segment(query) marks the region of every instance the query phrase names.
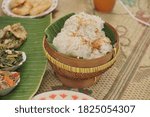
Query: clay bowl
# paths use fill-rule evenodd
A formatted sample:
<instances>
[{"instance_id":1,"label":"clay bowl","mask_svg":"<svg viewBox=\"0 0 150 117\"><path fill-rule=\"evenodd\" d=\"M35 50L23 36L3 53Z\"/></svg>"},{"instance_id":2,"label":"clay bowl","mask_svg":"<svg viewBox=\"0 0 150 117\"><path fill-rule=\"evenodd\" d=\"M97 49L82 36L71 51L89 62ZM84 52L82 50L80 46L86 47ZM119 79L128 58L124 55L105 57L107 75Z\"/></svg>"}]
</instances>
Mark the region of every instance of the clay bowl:
<instances>
[{"instance_id":1,"label":"clay bowl","mask_svg":"<svg viewBox=\"0 0 150 117\"><path fill-rule=\"evenodd\" d=\"M118 35L116 31L110 24L106 23L105 24L105 29L106 29L108 34L106 34L109 38L113 38L114 39L112 43L113 43L113 47L114 47L112 52L108 53L104 56L99 58L87 60L85 59L80 59L74 58L58 52L54 48L51 44L51 42L46 39L50 37L45 36L43 40L43 45L44 51L48 60L54 71L56 75L63 84L67 86L77 88L81 88L88 87L92 85L98 81L100 75L113 65L116 59L117 53L118 55L119 45L119 40ZM51 29L54 28L50 26L49 28ZM110 30L111 32L111 33L109 32Z\"/></svg>"}]
</instances>

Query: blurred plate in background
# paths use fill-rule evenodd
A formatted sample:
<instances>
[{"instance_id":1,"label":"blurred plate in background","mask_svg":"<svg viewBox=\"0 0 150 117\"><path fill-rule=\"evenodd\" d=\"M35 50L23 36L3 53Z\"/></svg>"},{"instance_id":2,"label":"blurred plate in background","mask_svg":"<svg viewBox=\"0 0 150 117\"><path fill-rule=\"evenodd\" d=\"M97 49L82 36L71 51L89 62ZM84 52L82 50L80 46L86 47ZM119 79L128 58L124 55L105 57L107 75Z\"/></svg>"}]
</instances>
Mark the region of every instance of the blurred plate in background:
<instances>
[{"instance_id":1,"label":"blurred plate in background","mask_svg":"<svg viewBox=\"0 0 150 117\"><path fill-rule=\"evenodd\" d=\"M56 91L51 91L39 94L32 98L34 100L96 100L94 98L82 93L77 92L73 91L63 90L54 90Z\"/></svg>"},{"instance_id":2,"label":"blurred plate in background","mask_svg":"<svg viewBox=\"0 0 150 117\"><path fill-rule=\"evenodd\" d=\"M52 4L49 9L48 9L42 13L35 16L23 16L15 14L11 11L9 5L11 1L12 0L3 0L2 5L2 9L5 14L12 17L26 18L35 18L44 16L48 14L54 10L57 6L58 4L58 0L51 0Z\"/></svg>"}]
</instances>

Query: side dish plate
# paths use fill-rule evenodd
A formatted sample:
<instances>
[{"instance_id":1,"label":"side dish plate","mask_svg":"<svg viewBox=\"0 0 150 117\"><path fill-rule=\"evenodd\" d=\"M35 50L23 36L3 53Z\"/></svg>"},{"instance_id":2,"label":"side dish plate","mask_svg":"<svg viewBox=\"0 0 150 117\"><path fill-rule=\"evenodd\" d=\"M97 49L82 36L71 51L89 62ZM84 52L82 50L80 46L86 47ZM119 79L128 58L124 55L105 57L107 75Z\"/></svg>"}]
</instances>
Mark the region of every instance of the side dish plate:
<instances>
[{"instance_id":1,"label":"side dish plate","mask_svg":"<svg viewBox=\"0 0 150 117\"><path fill-rule=\"evenodd\" d=\"M73 91L63 90L54 90L56 91L51 91L39 94L34 97L33 96L33 100L96 100L94 98L82 93L77 92Z\"/></svg>"},{"instance_id":2,"label":"side dish plate","mask_svg":"<svg viewBox=\"0 0 150 117\"><path fill-rule=\"evenodd\" d=\"M51 7L44 12L35 16L25 16L17 15L13 13L12 12L10 9L9 5L11 1L12 0L3 0L2 5L2 9L5 14L12 17L26 18L35 18L44 16L48 14L54 10L56 8L58 4L58 0L51 0L52 4Z\"/></svg>"}]
</instances>

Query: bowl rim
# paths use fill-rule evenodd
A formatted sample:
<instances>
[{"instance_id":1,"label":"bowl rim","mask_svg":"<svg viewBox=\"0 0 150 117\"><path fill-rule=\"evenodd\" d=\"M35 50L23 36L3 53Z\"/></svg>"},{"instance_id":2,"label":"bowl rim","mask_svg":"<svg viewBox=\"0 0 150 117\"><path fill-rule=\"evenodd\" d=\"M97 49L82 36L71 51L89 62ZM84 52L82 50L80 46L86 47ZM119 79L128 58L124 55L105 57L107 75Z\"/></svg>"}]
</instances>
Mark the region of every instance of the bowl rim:
<instances>
[{"instance_id":1,"label":"bowl rim","mask_svg":"<svg viewBox=\"0 0 150 117\"><path fill-rule=\"evenodd\" d=\"M46 98L50 99L49 96L51 94L56 94L57 97L57 95L60 96L60 94L64 94L62 93L67 94L68 94L69 99L67 100L71 100L70 96L74 95L78 95L81 99L81 97L85 97L89 99L87 100L97 100L95 98L89 95L76 91L71 90L67 90L61 89L63 90L60 89L58 90L53 90L38 94L31 98L33 99L30 100L36 100L43 99L43 97ZM54 99L55 100L60 100L61 99L62 100L64 99L60 97L60 99Z\"/></svg>"}]
</instances>

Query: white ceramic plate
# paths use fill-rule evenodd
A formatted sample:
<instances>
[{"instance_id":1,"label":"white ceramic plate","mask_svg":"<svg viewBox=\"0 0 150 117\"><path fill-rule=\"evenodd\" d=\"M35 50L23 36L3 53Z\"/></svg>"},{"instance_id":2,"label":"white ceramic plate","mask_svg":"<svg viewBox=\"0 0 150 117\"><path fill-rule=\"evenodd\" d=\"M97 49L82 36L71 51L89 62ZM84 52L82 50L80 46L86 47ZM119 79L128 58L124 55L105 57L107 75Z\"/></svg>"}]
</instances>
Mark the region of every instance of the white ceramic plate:
<instances>
[{"instance_id":1,"label":"white ceramic plate","mask_svg":"<svg viewBox=\"0 0 150 117\"><path fill-rule=\"evenodd\" d=\"M54 90L56 91L52 91L39 94L32 98L34 100L95 100L95 99L85 94L73 91L63 90Z\"/></svg>"},{"instance_id":2,"label":"white ceramic plate","mask_svg":"<svg viewBox=\"0 0 150 117\"><path fill-rule=\"evenodd\" d=\"M17 15L11 12L10 8L9 7L10 1L12 0L3 0L2 5L2 9L5 14L9 16L23 18L35 18L44 16L48 14L54 10L57 6L58 4L58 0L51 0L52 2L52 4L50 8L44 12L35 16L25 16Z\"/></svg>"}]
</instances>

